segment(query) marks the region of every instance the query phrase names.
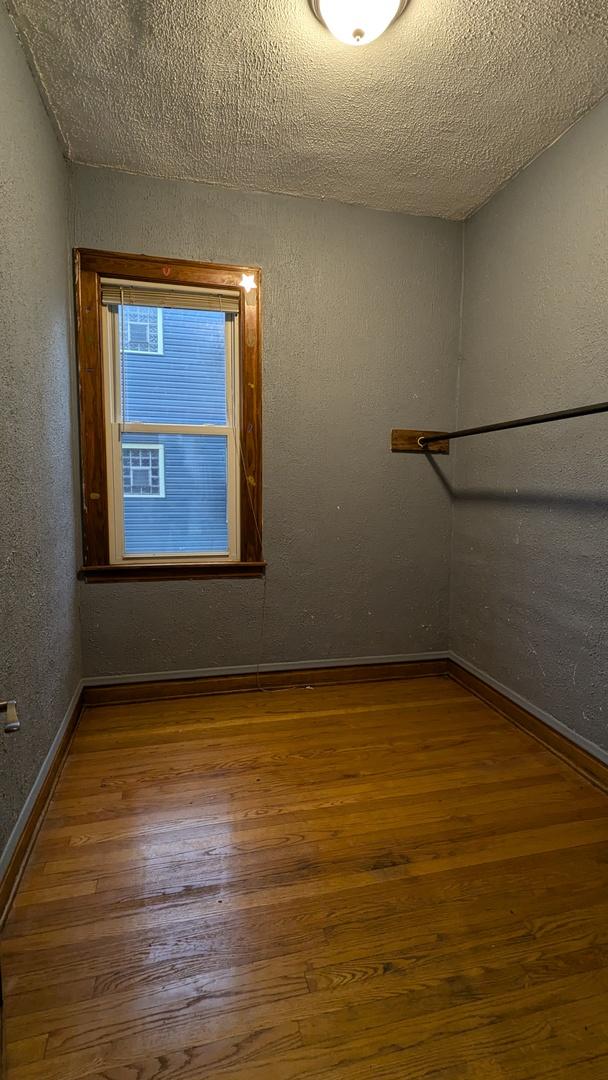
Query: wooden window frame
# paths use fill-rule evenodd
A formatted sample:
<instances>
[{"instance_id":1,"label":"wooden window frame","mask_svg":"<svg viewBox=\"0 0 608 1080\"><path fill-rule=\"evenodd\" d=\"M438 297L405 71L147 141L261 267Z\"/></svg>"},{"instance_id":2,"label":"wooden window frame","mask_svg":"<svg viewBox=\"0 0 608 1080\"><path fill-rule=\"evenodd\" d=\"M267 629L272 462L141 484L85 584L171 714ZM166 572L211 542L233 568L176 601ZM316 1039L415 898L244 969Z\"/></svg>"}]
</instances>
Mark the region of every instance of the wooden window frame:
<instances>
[{"instance_id":1,"label":"wooden window frame","mask_svg":"<svg viewBox=\"0 0 608 1080\"><path fill-rule=\"evenodd\" d=\"M262 553L261 330L260 308L261 272L259 267L226 265L93 250L74 248L76 333L79 393L83 545L83 565L78 575L88 581L164 580L212 577L261 577L265 568ZM240 451L239 517L240 521L240 561L137 564L113 564L110 560L110 530L108 488L101 290L101 277L155 284L169 284L210 288L231 288L239 293ZM242 286L245 274L255 284L248 291Z\"/></svg>"}]
</instances>

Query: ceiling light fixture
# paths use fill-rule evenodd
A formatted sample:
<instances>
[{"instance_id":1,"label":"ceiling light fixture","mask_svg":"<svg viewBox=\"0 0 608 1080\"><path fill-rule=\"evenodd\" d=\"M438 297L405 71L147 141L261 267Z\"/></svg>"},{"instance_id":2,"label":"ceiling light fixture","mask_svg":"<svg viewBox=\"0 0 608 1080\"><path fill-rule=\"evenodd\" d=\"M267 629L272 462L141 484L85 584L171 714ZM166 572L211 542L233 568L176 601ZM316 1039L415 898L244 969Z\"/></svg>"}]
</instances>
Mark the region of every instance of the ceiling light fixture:
<instances>
[{"instance_id":1,"label":"ceiling light fixture","mask_svg":"<svg viewBox=\"0 0 608 1080\"><path fill-rule=\"evenodd\" d=\"M352 46L359 46L367 44L379 37L404 10L409 0L309 0L313 13L339 41Z\"/></svg>"}]
</instances>

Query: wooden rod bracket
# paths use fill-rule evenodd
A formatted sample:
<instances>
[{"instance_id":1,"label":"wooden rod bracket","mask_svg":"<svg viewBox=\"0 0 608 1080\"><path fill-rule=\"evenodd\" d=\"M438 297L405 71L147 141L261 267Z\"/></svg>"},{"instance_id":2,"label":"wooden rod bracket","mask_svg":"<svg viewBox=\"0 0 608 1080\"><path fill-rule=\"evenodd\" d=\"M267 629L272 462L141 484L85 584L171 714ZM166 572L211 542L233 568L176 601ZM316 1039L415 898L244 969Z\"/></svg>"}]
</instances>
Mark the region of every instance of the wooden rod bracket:
<instances>
[{"instance_id":1,"label":"wooden rod bracket","mask_svg":"<svg viewBox=\"0 0 608 1080\"><path fill-rule=\"evenodd\" d=\"M393 429L391 433L391 452L449 454L449 442L447 438L422 447L419 442L421 438L440 435L445 433L434 431L410 429Z\"/></svg>"}]
</instances>

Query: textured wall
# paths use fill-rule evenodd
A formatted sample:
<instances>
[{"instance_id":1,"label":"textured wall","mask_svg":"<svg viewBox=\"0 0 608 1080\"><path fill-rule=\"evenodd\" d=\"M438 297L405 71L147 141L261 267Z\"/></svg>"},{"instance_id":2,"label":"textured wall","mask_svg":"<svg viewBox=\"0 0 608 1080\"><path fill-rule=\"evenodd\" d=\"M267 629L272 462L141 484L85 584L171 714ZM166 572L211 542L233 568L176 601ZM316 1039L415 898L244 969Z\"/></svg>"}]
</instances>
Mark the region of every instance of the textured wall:
<instances>
[{"instance_id":1,"label":"textured wall","mask_svg":"<svg viewBox=\"0 0 608 1080\"><path fill-rule=\"evenodd\" d=\"M606 415L467 440L456 447L451 646L458 654L591 740L608 750L608 420ZM608 104L606 100L480 211L466 226L463 349L460 421L466 426L607 399L608 365Z\"/></svg>"},{"instance_id":2,"label":"textured wall","mask_svg":"<svg viewBox=\"0 0 608 1080\"><path fill-rule=\"evenodd\" d=\"M0 697L17 697L22 721L22 733L9 738L0 734L0 853L44 759L79 679L79 634L76 609L74 495L70 426L71 391L68 356L68 313L67 174L57 142L5 10L0 11L0 158L3 166L0 187L0 380L2 387L2 423L0 427L0 504L3 510L0 537Z\"/></svg>"},{"instance_id":3,"label":"textured wall","mask_svg":"<svg viewBox=\"0 0 608 1080\"><path fill-rule=\"evenodd\" d=\"M264 662L414 653L447 648L449 500L440 482L421 459L406 459L388 452L390 428L410 421L440 426L453 419L457 338L461 227L451 223L389 214L316 201L233 192L192 183L157 180L83 167L75 168L76 238L79 245L198 259L261 264L263 269L265 554L268 561ZM83 584L81 597L86 673L98 675L256 663L260 657L263 582L219 580L211 582Z\"/></svg>"}]
</instances>

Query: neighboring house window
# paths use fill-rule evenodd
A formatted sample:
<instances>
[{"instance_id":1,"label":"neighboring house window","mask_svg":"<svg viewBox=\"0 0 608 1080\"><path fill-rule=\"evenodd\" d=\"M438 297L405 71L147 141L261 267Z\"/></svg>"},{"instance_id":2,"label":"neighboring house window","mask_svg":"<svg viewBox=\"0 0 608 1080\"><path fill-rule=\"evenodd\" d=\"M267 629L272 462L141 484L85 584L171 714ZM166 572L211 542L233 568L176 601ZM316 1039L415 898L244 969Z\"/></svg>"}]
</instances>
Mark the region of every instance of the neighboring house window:
<instances>
[{"instance_id":1,"label":"neighboring house window","mask_svg":"<svg viewBox=\"0 0 608 1080\"><path fill-rule=\"evenodd\" d=\"M88 578L164 577L262 573L261 524L259 270L182 262L167 263L152 258L85 251L76 253L83 487L84 576Z\"/></svg>"},{"instance_id":2,"label":"neighboring house window","mask_svg":"<svg viewBox=\"0 0 608 1080\"><path fill-rule=\"evenodd\" d=\"M163 314L161 308L134 306L124 306L121 323L121 334L125 334L123 347L125 351L159 355L163 353Z\"/></svg>"},{"instance_id":3,"label":"neighboring house window","mask_svg":"<svg viewBox=\"0 0 608 1080\"><path fill-rule=\"evenodd\" d=\"M122 453L123 487L124 496L132 498L163 498L165 494L164 475L164 446L130 443L126 445L123 440Z\"/></svg>"}]
</instances>

